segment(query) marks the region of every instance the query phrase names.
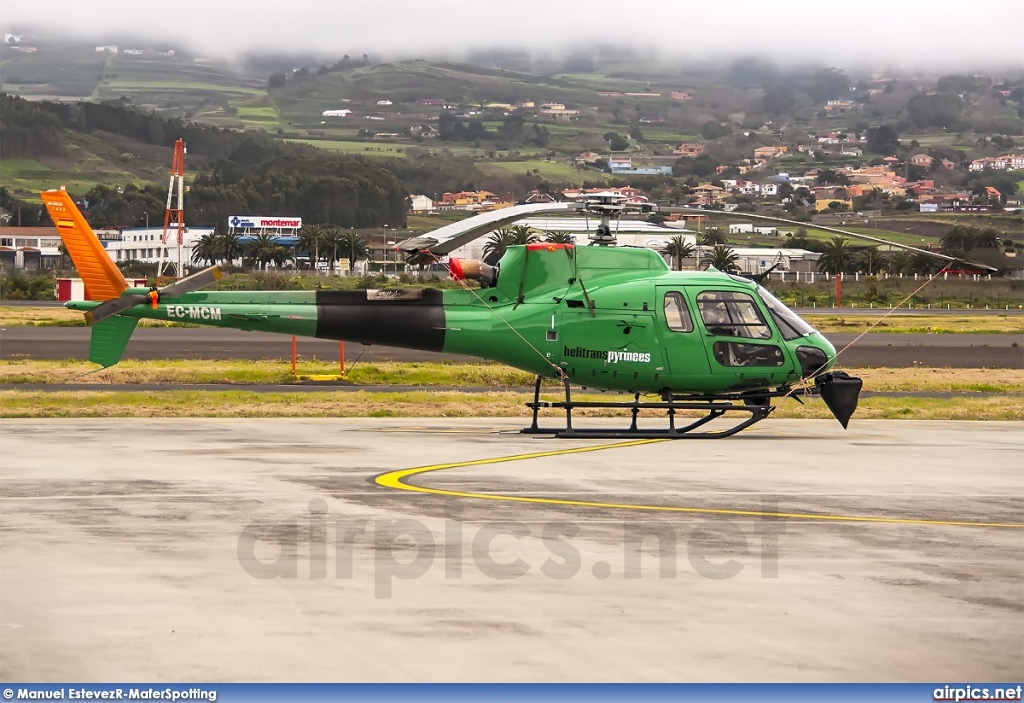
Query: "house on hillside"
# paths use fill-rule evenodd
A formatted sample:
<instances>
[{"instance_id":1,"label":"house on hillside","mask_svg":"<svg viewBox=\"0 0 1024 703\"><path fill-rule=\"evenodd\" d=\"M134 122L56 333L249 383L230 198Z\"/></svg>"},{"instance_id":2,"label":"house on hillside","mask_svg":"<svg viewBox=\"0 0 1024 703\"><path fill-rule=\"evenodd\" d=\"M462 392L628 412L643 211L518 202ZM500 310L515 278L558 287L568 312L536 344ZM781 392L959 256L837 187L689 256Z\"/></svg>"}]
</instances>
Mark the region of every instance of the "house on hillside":
<instances>
[{"instance_id":1,"label":"house on hillside","mask_svg":"<svg viewBox=\"0 0 1024 703\"><path fill-rule=\"evenodd\" d=\"M909 161L913 165L926 168L930 168L935 159L928 154L920 153L911 157Z\"/></svg>"},{"instance_id":2,"label":"house on hillside","mask_svg":"<svg viewBox=\"0 0 1024 703\"><path fill-rule=\"evenodd\" d=\"M701 143L681 143L677 149L673 150L673 153L683 157L694 158L704 153L705 149L704 145Z\"/></svg>"},{"instance_id":3,"label":"house on hillside","mask_svg":"<svg viewBox=\"0 0 1024 703\"><path fill-rule=\"evenodd\" d=\"M698 198L698 202L705 205L714 205L720 203L724 194L724 189L710 184L703 184L693 188L693 192Z\"/></svg>"}]
</instances>

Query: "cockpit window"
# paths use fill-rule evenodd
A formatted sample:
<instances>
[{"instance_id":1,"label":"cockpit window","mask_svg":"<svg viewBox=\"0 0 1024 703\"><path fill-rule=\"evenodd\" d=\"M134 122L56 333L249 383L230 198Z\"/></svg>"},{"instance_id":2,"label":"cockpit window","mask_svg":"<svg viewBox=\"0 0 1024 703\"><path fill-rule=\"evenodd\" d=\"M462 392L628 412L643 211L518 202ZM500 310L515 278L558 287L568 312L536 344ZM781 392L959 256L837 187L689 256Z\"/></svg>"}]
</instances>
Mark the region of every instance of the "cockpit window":
<instances>
[{"instance_id":1,"label":"cockpit window","mask_svg":"<svg viewBox=\"0 0 1024 703\"><path fill-rule=\"evenodd\" d=\"M809 325L762 286L758 286L757 291L785 340L793 340L815 332L814 328Z\"/></svg>"},{"instance_id":2,"label":"cockpit window","mask_svg":"<svg viewBox=\"0 0 1024 703\"><path fill-rule=\"evenodd\" d=\"M769 339L773 335L751 295L745 293L732 291L704 291L697 296L697 303L703 322L709 333L716 335L760 339Z\"/></svg>"},{"instance_id":3,"label":"cockpit window","mask_svg":"<svg viewBox=\"0 0 1024 703\"><path fill-rule=\"evenodd\" d=\"M688 309L681 293L677 292L669 292L665 294L664 303L664 312L667 325L671 330L679 332L691 332L693 329L693 323Z\"/></svg>"}]
</instances>

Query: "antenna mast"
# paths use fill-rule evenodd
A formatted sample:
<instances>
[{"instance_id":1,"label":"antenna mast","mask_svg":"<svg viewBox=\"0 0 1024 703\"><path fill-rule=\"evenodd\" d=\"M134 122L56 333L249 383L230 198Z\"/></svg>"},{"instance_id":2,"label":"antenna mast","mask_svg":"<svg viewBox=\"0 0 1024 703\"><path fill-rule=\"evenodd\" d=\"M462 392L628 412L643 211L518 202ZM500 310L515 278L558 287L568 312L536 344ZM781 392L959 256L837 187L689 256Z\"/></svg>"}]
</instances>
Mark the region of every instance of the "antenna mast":
<instances>
[{"instance_id":1,"label":"antenna mast","mask_svg":"<svg viewBox=\"0 0 1024 703\"><path fill-rule=\"evenodd\" d=\"M182 257L183 251L184 215L183 195L184 191L183 176L185 145L183 139L177 139L174 148L161 242L160 258L157 273L157 281L163 276L164 259L166 252L169 227L173 215L177 228L177 262L175 274L178 278L182 277L183 267Z\"/></svg>"}]
</instances>

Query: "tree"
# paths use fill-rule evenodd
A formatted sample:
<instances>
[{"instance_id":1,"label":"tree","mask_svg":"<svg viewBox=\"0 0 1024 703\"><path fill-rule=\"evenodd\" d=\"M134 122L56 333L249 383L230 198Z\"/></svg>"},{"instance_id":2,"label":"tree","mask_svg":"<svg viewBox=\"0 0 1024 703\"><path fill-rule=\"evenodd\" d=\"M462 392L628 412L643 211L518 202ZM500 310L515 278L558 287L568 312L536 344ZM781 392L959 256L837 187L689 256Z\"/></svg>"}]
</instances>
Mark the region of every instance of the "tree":
<instances>
[{"instance_id":1,"label":"tree","mask_svg":"<svg viewBox=\"0 0 1024 703\"><path fill-rule=\"evenodd\" d=\"M845 238L837 236L825 245L824 250L818 260L817 267L820 272L830 272L836 274L849 272L853 267L854 259L853 252Z\"/></svg>"},{"instance_id":2,"label":"tree","mask_svg":"<svg viewBox=\"0 0 1024 703\"><path fill-rule=\"evenodd\" d=\"M214 253L217 259L223 261L228 265L242 258L245 252L245 247L242 242L239 234L231 232L224 232L217 235L214 248Z\"/></svg>"},{"instance_id":3,"label":"tree","mask_svg":"<svg viewBox=\"0 0 1024 703\"><path fill-rule=\"evenodd\" d=\"M503 228L493 232L484 247L484 261L489 264L494 265L502 258L510 246L523 245L538 241L536 236L532 235L529 227L522 225L517 225L510 228Z\"/></svg>"},{"instance_id":4,"label":"tree","mask_svg":"<svg viewBox=\"0 0 1024 703\"><path fill-rule=\"evenodd\" d=\"M1000 245L1000 235L999 231L992 227L985 227L978 232L974 247L981 248L990 248L997 249Z\"/></svg>"},{"instance_id":5,"label":"tree","mask_svg":"<svg viewBox=\"0 0 1024 703\"><path fill-rule=\"evenodd\" d=\"M895 129L887 125L883 125L876 127L872 127L867 130L867 151L883 155L893 155L900 149L900 142L898 134Z\"/></svg>"},{"instance_id":6,"label":"tree","mask_svg":"<svg viewBox=\"0 0 1024 703\"><path fill-rule=\"evenodd\" d=\"M670 240L666 248L666 252L672 257L674 264L674 270L678 271L682 270L682 261L693 254L695 250L694 246L685 241L683 235L675 235Z\"/></svg>"},{"instance_id":7,"label":"tree","mask_svg":"<svg viewBox=\"0 0 1024 703\"><path fill-rule=\"evenodd\" d=\"M336 255L349 260L349 274L353 272L355 263L360 260L369 259L370 253L368 245L361 235L354 231L341 232L337 238L337 244Z\"/></svg>"},{"instance_id":8,"label":"tree","mask_svg":"<svg viewBox=\"0 0 1024 703\"><path fill-rule=\"evenodd\" d=\"M730 134L732 130L729 125L714 121L708 121L703 124L701 128L701 135L708 140L713 140Z\"/></svg>"},{"instance_id":9,"label":"tree","mask_svg":"<svg viewBox=\"0 0 1024 703\"><path fill-rule=\"evenodd\" d=\"M727 273L734 273L739 271L737 263L739 258L729 246L725 245L718 245L705 255L704 262L718 270Z\"/></svg>"},{"instance_id":10,"label":"tree","mask_svg":"<svg viewBox=\"0 0 1024 703\"><path fill-rule=\"evenodd\" d=\"M707 228L701 235L699 239L701 245L706 246L727 245L727 238L720 228L712 226Z\"/></svg>"},{"instance_id":11,"label":"tree","mask_svg":"<svg viewBox=\"0 0 1024 703\"><path fill-rule=\"evenodd\" d=\"M847 176L832 169L821 169L816 178L817 185L827 185L848 186L851 182Z\"/></svg>"},{"instance_id":12,"label":"tree","mask_svg":"<svg viewBox=\"0 0 1024 703\"><path fill-rule=\"evenodd\" d=\"M629 146L629 142L624 138L616 134L609 140L609 149L612 151L625 151Z\"/></svg>"},{"instance_id":13,"label":"tree","mask_svg":"<svg viewBox=\"0 0 1024 703\"><path fill-rule=\"evenodd\" d=\"M210 232L201 236L199 240L193 245L191 260L193 264L198 265L208 263L211 265L215 264L217 260L217 243L215 235Z\"/></svg>"},{"instance_id":14,"label":"tree","mask_svg":"<svg viewBox=\"0 0 1024 703\"><path fill-rule=\"evenodd\" d=\"M271 89L285 87L287 80L283 73L274 73L269 76L268 87Z\"/></svg>"},{"instance_id":15,"label":"tree","mask_svg":"<svg viewBox=\"0 0 1024 703\"><path fill-rule=\"evenodd\" d=\"M884 259L877 246L871 246L866 248L861 252L858 263L860 269L869 275L875 275L884 264Z\"/></svg>"},{"instance_id":16,"label":"tree","mask_svg":"<svg viewBox=\"0 0 1024 703\"><path fill-rule=\"evenodd\" d=\"M339 252L344 246L343 235L343 231L333 227L326 228L326 232L323 247L329 270L333 272L335 264L338 260L339 256Z\"/></svg>"},{"instance_id":17,"label":"tree","mask_svg":"<svg viewBox=\"0 0 1024 703\"><path fill-rule=\"evenodd\" d=\"M961 225L954 225L948 231L946 235L941 238L940 243L943 250L947 255L955 257L964 257L971 250L978 246L979 234L978 230L973 227Z\"/></svg>"},{"instance_id":18,"label":"tree","mask_svg":"<svg viewBox=\"0 0 1024 703\"><path fill-rule=\"evenodd\" d=\"M327 231L324 226L315 224L306 224L300 229L298 243L299 249L307 255L314 270L319 274L318 264L320 260L320 250L326 239Z\"/></svg>"},{"instance_id":19,"label":"tree","mask_svg":"<svg viewBox=\"0 0 1024 703\"><path fill-rule=\"evenodd\" d=\"M912 124L920 128L934 127L949 128L958 128L961 123L961 116L964 105L962 99L957 95L943 93L937 94L930 94L919 93L910 98L907 105L908 115Z\"/></svg>"},{"instance_id":20,"label":"tree","mask_svg":"<svg viewBox=\"0 0 1024 703\"><path fill-rule=\"evenodd\" d=\"M850 78L841 70L836 68L825 68L813 76L807 90L808 94L815 103L822 104L830 100L834 100L842 96L849 95Z\"/></svg>"},{"instance_id":21,"label":"tree","mask_svg":"<svg viewBox=\"0 0 1024 703\"><path fill-rule=\"evenodd\" d=\"M763 87L762 107L764 112L771 116L779 116L792 113L796 105L796 93L788 86L777 84L770 84Z\"/></svg>"},{"instance_id":22,"label":"tree","mask_svg":"<svg viewBox=\"0 0 1024 703\"><path fill-rule=\"evenodd\" d=\"M260 270L265 270L268 264L273 263L277 263L282 260L281 255L284 249L277 241L274 235L265 232L261 232L253 237L245 246L245 257L257 264Z\"/></svg>"},{"instance_id":23,"label":"tree","mask_svg":"<svg viewBox=\"0 0 1024 703\"><path fill-rule=\"evenodd\" d=\"M574 235L565 231L551 231L553 232L548 232L544 239L545 242L560 244L571 244L575 243L576 239Z\"/></svg>"}]
</instances>

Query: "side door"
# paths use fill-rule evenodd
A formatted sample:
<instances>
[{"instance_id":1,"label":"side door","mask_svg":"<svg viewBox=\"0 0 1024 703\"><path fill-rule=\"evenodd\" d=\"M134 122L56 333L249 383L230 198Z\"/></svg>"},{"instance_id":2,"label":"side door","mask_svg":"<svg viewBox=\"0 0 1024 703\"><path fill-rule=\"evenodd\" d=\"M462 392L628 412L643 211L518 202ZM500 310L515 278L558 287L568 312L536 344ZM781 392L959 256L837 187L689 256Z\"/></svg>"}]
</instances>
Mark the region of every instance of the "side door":
<instances>
[{"instance_id":1,"label":"side door","mask_svg":"<svg viewBox=\"0 0 1024 703\"><path fill-rule=\"evenodd\" d=\"M666 367L672 375L674 388L699 390L702 386L701 379L705 379L711 372L702 332L696 327L692 301L688 299L685 288L681 286L657 286L658 333L662 340L662 348ZM689 379L693 380L693 384L689 384Z\"/></svg>"},{"instance_id":2,"label":"side door","mask_svg":"<svg viewBox=\"0 0 1024 703\"><path fill-rule=\"evenodd\" d=\"M791 363L784 350L781 338L769 323L752 295L743 291L707 288L692 291L698 314L698 322L710 353L711 373L717 375L736 374L738 385L779 382L788 375Z\"/></svg>"}]
</instances>

